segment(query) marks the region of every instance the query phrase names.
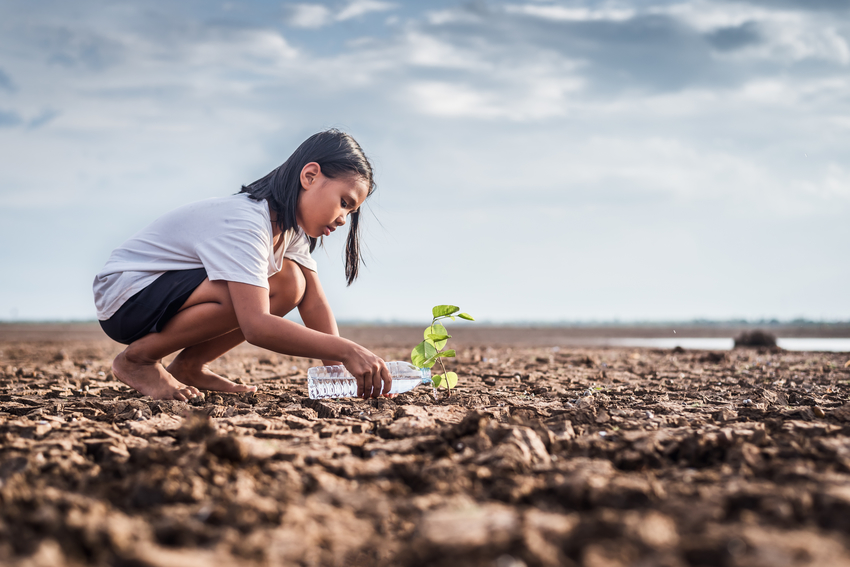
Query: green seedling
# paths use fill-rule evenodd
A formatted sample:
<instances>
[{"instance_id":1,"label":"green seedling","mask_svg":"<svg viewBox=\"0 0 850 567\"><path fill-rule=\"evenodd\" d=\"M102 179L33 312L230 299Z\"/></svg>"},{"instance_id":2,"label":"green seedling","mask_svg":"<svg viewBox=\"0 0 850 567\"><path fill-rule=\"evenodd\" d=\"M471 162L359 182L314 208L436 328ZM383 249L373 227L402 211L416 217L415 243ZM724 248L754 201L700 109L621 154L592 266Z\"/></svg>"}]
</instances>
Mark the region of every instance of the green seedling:
<instances>
[{"instance_id":1,"label":"green seedling","mask_svg":"<svg viewBox=\"0 0 850 567\"><path fill-rule=\"evenodd\" d=\"M474 321L473 317L466 313L461 313L459 307L451 305L438 305L432 308L432 322L425 330L423 334L424 339L411 351L411 361L414 366L422 368L432 368L435 364L439 363L443 373L431 376L435 387L446 386L450 392L456 385L458 381L458 375L454 372L447 372L443 362L444 358L456 357L456 352L452 349L444 350L450 337L444 325L437 322L444 319L456 320L458 318Z\"/></svg>"}]
</instances>

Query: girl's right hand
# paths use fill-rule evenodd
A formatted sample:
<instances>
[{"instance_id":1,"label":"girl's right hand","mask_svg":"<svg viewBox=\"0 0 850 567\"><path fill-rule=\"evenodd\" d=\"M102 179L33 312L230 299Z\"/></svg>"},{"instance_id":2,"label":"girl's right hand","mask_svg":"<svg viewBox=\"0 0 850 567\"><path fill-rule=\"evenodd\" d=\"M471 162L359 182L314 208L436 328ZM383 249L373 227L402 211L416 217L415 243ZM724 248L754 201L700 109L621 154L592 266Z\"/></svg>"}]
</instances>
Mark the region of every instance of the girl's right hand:
<instances>
[{"instance_id":1,"label":"girl's right hand","mask_svg":"<svg viewBox=\"0 0 850 567\"><path fill-rule=\"evenodd\" d=\"M376 398L382 394L387 395L392 387L392 378L384 361L370 351L356 344L354 351L342 361L346 369L356 378L358 387L357 396L364 398Z\"/></svg>"}]
</instances>

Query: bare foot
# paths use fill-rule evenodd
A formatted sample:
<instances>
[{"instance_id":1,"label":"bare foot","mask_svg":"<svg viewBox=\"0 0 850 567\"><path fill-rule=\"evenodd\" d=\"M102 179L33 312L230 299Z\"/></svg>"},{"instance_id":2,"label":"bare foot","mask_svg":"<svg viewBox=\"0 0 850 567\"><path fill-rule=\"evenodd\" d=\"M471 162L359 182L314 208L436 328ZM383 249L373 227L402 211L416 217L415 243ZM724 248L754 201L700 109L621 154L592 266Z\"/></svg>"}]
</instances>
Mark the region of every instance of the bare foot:
<instances>
[{"instance_id":1,"label":"bare foot","mask_svg":"<svg viewBox=\"0 0 850 567\"><path fill-rule=\"evenodd\" d=\"M170 374L166 370L159 361L147 361L137 360L127 354L127 349L116 357L112 365L112 370L115 377L143 394L156 399L173 399L183 401L202 395L197 389L180 383Z\"/></svg>"},{"instance_id":2,"label":"bare foot","mask_svg":"<svg viewBox=\"0 0 850 567\"><path fill-rule=\"evenodd\" d=\"M258 387L242 384L238 384L216 374L209 369L207 364L200 364L182 359L182 353L171 362L167 369L176 379L186 385L201 389L231 393L250 392L256 391Z\"/></svg>"}]
</instances>

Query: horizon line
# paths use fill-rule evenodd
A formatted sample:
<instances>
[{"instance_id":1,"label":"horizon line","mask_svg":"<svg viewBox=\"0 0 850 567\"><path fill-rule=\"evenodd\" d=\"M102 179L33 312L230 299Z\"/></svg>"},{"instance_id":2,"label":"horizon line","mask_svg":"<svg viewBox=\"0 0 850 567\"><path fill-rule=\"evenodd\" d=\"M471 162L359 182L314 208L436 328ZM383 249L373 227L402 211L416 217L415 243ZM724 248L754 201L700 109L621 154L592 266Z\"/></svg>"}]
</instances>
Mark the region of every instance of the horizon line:
<instances>
[{"instance_id":1,"label":"horizon line","mask_svg":"<svg viewBox=\"0 0 850 567\"><path fill-rule=\"evenodd\" d=\"M665 326L702 326L747 325L782 326L792 325L809 326L820 325L839 326L850 325L850 320L832 319L812 319L799 317L792 319L766 318L752 319L741 318L713 319L703 318L654 320L644 319L625 320L615 319L585 320L560 320L556 321L546 320L478 320L473 322L460 320L452 322L452 324L505 327L594 327ZM430 322L391 319L340 319L337 324L343 326L406 326L417 327ZM89 324L96 323L98 319L28 319L12 320L0 319L0 325L29 324Z\"/></svg>"}]
</instances>

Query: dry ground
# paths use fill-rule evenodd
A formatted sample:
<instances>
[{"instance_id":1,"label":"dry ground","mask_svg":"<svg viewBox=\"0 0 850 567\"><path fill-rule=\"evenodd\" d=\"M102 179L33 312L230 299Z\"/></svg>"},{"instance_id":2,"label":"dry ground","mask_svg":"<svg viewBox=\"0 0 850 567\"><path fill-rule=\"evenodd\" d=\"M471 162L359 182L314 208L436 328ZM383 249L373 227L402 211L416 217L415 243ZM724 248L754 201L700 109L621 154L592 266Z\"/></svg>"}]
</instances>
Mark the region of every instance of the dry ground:
<instances>
[{"instance_id":1,"label":"dry ground","mask_svg":"<svg viewBox=\"0 0 850 567\"><path fill-rule=\"evenodd\" d=\"M728 353L627 349L467 348L458 340L460 386L451 396L423 387L388 401L313 401L306 398L305 373L312 362L241 347L218 363L218 371L261 387L255 395L209 395L204 403L158 402L140 397L110 376L109 365L118 347L107 340L0 343L0 563L24 566L101 565L133 566L304 565L691 566L850 565L850 354L741 350ZM406 352L392 346L375 349L388 360L405 359Z\"/></svg>"}]
</instances>

